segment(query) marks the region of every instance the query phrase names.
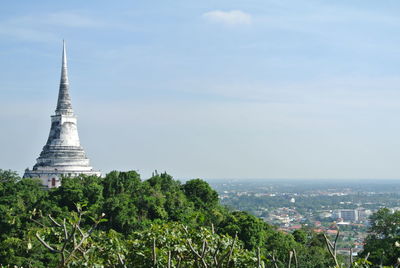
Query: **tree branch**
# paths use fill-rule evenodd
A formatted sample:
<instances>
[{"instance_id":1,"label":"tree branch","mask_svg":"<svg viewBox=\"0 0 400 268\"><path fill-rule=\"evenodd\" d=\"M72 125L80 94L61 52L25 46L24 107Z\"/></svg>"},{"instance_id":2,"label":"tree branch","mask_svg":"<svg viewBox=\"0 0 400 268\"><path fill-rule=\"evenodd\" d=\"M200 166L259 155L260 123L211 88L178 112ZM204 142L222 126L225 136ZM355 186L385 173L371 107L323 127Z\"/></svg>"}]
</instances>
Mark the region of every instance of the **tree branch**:
<instances>
[{"instance_id":1,"label":"tree branch","mask_svg":"<svg viewBox=\"0 0 400 268\"><path fill-rule=\"evenodd\" d=\"M289 254L289 259L288 268L291 268L291 264L293 256L293 251L290 251Z\"/></svg>"},{"instance_id":2,"label":"tree branch","mask_svg":"<svg viewBox=\"0 0 400 268\"><path fill-rule=\"evenodd\" d=\"M274 254L272 254L272 257L274 265L275 268L279 268L277 264L277 261Z\"/></svg>"},{"instance_id":3,"label":"tree branch","mask_svg":"<svg viewBox=\"0 0 400 268\"><path fill-rule=\"evenodd\" d=\"M295 263L295 267L298 268L298 262L296 250L293 248L293 251Z\"/></svg>"},{"instance_id":4,"label":"tree branch","mask_svg":"<svg viewBox=\"0 0 400 268\"><path fill-rule=\"evenodd\" d=\"M64 217L63 222L63 226L65 239L68 239L68 232L66 226L66 220Z\"/></svg>"},{"instance_id":5,"label":"tree branch","mask_svg":"<svg viewBox=\"0 0 400 268\"><path fill-rule=\"evenodd\" d=\"M52 218L50 214L48 216L51 221L55 226L60 227L61 227L61 224L60 224Z\"/></svg>"},{"instance_id":6,"label":"tree branch","mask_svg":"<svg viewBox=\"0 0 400 268\"><path fill-rule=\"evenodd\" d=\"M42 245L46 247L50 252L55 253L60 253L60 251L53 248L49 245L42 239L41 238L38 233L36 233L36 237Z\"/></svg>"},{"instance_id":7,"label":"tree branch","mask_svg":"<svg viewBox=\"0 0 400 268\"><path fill-rule=\"evenodd\" d=\"M260 251L260 247L257 247L257 263L258 263L257 267L260 268L261 268L261 260Z\"/></svg>"},{"instance_id":8,"label":"tree branch","mask_svg":"<svg viewBox=\"0 0 400 268\"><path fill-rule=\"evenodd\" d=\"M153 256L153 265L155 268L157 263L156 248L156 238L153 238L153 246L152 250Z\"/></svg>"},{"instance_id":9,"label":"tree branch","mask_svg":"<svg viewBox=\"0 0 400 268\"><path fill-rule=\"evenodd\" d=\"M338 237L338 233L336 236L335 243L332 247L332 243L329 240L325 234L322 235L324 236L327 248L334 261L336 266L339 267L339 266L336 255L336 242Z\"/></svg>"}]
</instances>

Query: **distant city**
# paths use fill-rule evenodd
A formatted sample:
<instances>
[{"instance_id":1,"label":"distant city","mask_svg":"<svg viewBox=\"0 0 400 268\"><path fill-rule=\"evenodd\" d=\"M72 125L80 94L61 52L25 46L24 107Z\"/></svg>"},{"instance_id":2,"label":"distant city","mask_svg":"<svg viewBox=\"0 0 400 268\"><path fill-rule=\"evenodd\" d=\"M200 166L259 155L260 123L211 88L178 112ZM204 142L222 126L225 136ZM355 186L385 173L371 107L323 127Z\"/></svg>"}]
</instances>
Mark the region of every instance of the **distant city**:
<instances>
[{"instance_id":1,"label":"distant city","mask_svg":"<svg viewBox=\"0 0 400 268\"><path fill-rule=\"evenodd\" d=\"M232 209L247 211L269 223L274 225L279 229L285 232L290 232L302 228L309 228L316 232L329 234L335 236L340 229L340 241L338 245L338 253L347 254L352 247L354 256L362 251L369 224L369 216L380 208L385 207L389 208L393 211L400 210L400 182L392 180L333 180L329 181L319 180L232 180L208 180L212 187L218 191L221 203Z\"/></svg>"}]
</instances>

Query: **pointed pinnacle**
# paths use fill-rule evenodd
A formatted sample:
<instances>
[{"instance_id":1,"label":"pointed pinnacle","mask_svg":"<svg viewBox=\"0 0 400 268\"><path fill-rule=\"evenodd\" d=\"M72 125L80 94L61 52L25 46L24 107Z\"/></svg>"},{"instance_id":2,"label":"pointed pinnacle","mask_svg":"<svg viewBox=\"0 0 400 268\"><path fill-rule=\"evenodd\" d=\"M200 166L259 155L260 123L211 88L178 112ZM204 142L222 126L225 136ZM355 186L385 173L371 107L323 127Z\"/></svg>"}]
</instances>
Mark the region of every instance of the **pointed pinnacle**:
<instances>
[{"instance_id":1,"label":"pointed pinnacle","mask_svg":"<svg viewBox=\"0 0 400 268\"><path fill-rule=\"evenodd\" d=\"M62 62L61 75L60 84L56 113L57 115L64 114L69 114L69 115L73 114L71 99L69 95L69 86L68 75L67 66L66 47L64 39L63 42Z\"/></svg>"},{"instance_id":2,"label":"pointed pinnacle","mask_svg":"<svg viewBox=\"0 0 400 268\"><path fill-rule=\"evenodd\" d=\"M65 42L63 39L63 44L62 61L62 68L61 79L61 83L66 83L70 82L68 80L67 61L66 52L66 47Z\"/></svg>"}]
</instances>

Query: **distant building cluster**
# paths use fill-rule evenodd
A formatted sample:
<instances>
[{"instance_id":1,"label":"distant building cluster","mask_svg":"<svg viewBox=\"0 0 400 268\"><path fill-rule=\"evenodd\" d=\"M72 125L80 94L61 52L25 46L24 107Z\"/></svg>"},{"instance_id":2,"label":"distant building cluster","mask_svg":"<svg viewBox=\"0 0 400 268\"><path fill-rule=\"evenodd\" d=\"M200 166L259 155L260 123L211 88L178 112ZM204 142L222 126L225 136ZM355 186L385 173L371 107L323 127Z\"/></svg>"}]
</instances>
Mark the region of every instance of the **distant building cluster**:
<instances>
[{"instance_id":1,"label":"distant building cluster","mask_svg":"<svg viewBox=\"0 0 400 268\"><path fill-rule=\"evenodd\" d=\"M367 236L370 225L369 217L380 208L384 207L389 208L391 212L399 211L400 184L384 184L380 185L364 183L350 184L346 182L336 182L328 188L325 184L317 185L294 181L290 182L258 181L245 181L222 182L224 184L214 184L219 191L222 203L233 208L247 211L273 225L283 232L290 233L303 228L318 233L323 233L334 238L340 229L340 242L337 248L338 254L348 255L351 248L354 256L363 250L364 242Z\"/></svg>"},{"instance_id":2,"label":"distant building cluster","mask_svg":"<svg viewBox=\"0 0 400 268\"><path fill-rule=\"evenodd\" d=\"M362 222L367 221L368 217L372 214L372 212L363 208L359 208L357 209L343 209L335 210L332 216L333 219L339 222L347 222L351 223L358 222Z\"/></svg>"}]
</instances>

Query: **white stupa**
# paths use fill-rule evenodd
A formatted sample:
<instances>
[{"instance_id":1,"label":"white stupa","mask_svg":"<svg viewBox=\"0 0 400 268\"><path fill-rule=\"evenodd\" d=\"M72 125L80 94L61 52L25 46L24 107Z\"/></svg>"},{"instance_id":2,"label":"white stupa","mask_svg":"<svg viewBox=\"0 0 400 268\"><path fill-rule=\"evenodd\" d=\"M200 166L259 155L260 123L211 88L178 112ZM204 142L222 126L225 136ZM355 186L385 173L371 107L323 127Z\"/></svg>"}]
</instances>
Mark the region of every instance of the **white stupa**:
<instances>
[{"instance_id":1,"label":"white stupa","mask_svg":"<svg viewBox=\"0 0 400 268\"><path fill-rule=\"evenodd\" d=\"M80 143L77 127L77 119L74 114L69 93L69 85L67 69L67 63L65 43L63 41L62 65L61 78L57 106L55 114L51 116L51 126L49 136L47 142L40 155L37 159L37 163L33 166L32 170L26 169L23 178L40 178L44 186L51 188L61 186L61 176L77 176L81 174L90 175L95 175L100 176L101 172L93 170Z\"/></svg>"}]
</instances>

